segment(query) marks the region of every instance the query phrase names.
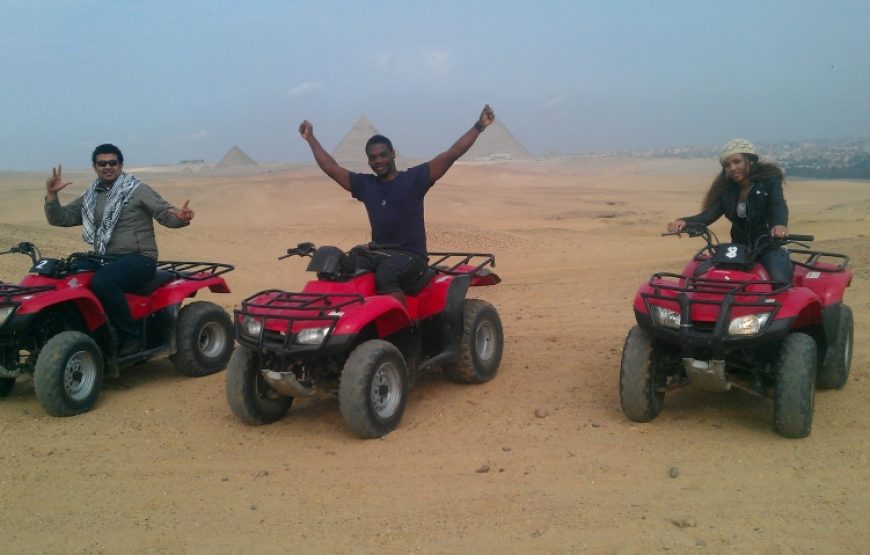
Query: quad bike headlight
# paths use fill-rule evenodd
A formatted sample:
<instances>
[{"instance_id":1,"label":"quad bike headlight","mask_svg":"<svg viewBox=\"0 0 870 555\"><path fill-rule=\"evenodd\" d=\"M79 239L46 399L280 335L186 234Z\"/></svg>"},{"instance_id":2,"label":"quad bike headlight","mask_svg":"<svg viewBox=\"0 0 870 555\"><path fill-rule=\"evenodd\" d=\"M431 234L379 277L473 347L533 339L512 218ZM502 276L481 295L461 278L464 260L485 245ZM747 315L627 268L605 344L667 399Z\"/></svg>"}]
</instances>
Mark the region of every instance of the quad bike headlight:
<instances>
[{"instance_id":1,"label":"quad bike headlight","mask_svg":"<svg viewBox=\"0 0 870 555\"><path fill-rule=\"evenodd\" d=\"M2 327L15 310L15 306L8 306L0 308L0 327Z\"/></svg>"},{"instance_id":2,"label":"quad bike headlight","mask_svg":"<svg viewBox=\"0 0 870 555\"><path fill-rule=\"evenodd\" d=\"M323 342L327 335L329 328L307 328L298 332L295 338L295 342L298 344L307 345L319 345Z\"/></svg>"},{"instance_id":3,"label":"quad bike headlight","mask_svg":"<svg viewBox=\"0 0 870 555\"><path fill-rule=\"evenodd\" d=\"M728 328L728 335L734 336L747 335L753 335L759 333L764 327L771 315L769 311L764 313L752 314L736 318L731 321Z\"/></svg>"},{"instance_id":4,"label":"quad bike headlight","mask_svg":"<svg viewBox=\"0 0 870 555\"><path fill-rule=\"evenodd\" d=\"M244 316L242 320L242 328L246 334L255 337L259 337L262 332L263 328L263 320L249 316Z\"/></svg>"},{"instance_id":5,"label":"quad bike headlight","mask_svg":"<svg viewBox=\"0 0 870 555\"><path fill-rule=\"evenodd\" d=\"M650 307L653 319L657 325L664 327L675 329L680 329L680 315L678 312L659 306L653 306Z\"/></svg>"}]
</instances>

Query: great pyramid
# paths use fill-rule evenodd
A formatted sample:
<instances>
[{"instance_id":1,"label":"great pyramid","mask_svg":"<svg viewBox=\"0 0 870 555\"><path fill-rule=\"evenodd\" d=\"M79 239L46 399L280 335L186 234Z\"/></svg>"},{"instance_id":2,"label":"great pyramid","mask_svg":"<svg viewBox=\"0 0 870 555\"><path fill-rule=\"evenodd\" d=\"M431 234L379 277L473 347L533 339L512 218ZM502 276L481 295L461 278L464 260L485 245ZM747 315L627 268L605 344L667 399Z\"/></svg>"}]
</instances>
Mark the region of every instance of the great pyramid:
<instances>
[{"instance_id":1,"label":"great pyramid","mask_svg":"<svg viewBox=\"0 0 870 555\"><path fill-rule=\"evenodd\" d=\"M379 134L379 132L369 120L364 116L360 116L349 131L340 141L331 154L335 160L340 163L367 163L365 152L365 145L367 141L371 136Z\"/></svg>"},{"instance_id":2,"label":"great pyramid","mask_svg":"<svg viewBox=\"0 0 870 555\"><path fill-rule=\"evenodd\" d=\"M374 135L381 134L365 116L360 116L353 126L337 145L331 154L338 163L352 170L363 170L368 168L368 162L365 151L365 143ZM394 149L396 153L396 162L399 169L406 167L406 161L398 154L398 149L394 143Z\"/></svg>"},{"instance_id":3,"label":"great pyramid","mask_svg":"<svg viewBox=\"0 0 870 555\"><path fill-rule=\"evenodd\" d=\"M220 161L215 166L215 168L229 168L243 166L257 166L258 164L246 154L237 146L233 146Z\"/></svg>"},{"instance_id":4,"label":"great pyramid","mask_svg":"<svg viewBox=\"0 0 870 555\"><path fill-rule=\"evenodd\" d=\"M478 137L476 142L461 159L467 161L480 160L529 160L533 158L526 149L510 132L498 118Z\"/></svg>"}]
</instances>

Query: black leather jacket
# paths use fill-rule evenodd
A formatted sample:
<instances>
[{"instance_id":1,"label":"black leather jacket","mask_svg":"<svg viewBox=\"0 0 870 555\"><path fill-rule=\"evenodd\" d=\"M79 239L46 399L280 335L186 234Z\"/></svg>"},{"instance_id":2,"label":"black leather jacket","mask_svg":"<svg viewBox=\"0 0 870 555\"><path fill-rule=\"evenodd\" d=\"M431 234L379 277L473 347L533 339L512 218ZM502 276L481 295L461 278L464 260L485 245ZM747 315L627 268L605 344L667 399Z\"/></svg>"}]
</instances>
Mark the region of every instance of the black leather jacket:
<instances>
[{"instance_id":1,"label":"black leather jacket","mask_svg":"<svg viewBox=\"0 0 870 555\"><path fill-rule=\"evenodd\" d=\"M709 226L723 215L732 222L731 233L732 242L752 246L759 236L770 236L770 231L773 226L780 225L788 227L788 208L784 198L781 179L777 179L753 183L746 201L746 220L738 219L736 213L739 196L739 185L733 183L704 211L696 215L680 218L688 223L702 223Z\"/></svg>"}]
</instances>

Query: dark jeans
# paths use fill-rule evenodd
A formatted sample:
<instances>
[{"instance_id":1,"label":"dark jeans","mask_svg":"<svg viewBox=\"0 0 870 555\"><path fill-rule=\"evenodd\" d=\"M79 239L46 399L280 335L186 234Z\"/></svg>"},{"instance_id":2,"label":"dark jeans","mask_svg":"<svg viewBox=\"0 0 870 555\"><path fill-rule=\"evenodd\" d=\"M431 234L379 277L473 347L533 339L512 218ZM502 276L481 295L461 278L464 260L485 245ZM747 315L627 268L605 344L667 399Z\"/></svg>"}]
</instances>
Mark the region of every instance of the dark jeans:
<instances>
[{"instance_id":1,"label":"dark jeans","mask_svg":"<svg viewBox=\"0 0 870 555\"><path fill-rule=\"evenodd\" d=\"M91 289L102 304L109 320L118 332L120 342L130 339L135 339L140 337L139 327L134 324L124 292L133 290L143 285L153 277L156 271L156 261L148 256L137 254L125 254L97 269L91 281Z\"/></svg>"},{"instance_id":2,"label":"dark jeans","mask_svg":"<svg viewBox=\"0 0 870 555\"><path fill-rule=\"evenodd\" d=\"M759 262L764 266L768 273L771 280L775 282L777 286L784 286L791 285L793 270L793 265L790 260L788 251L783 247L771 249L759 258Z\"/></svg>"},{"instance_id":3,"label":"dark jeans","mask_svg":"<svg viewBox=\"0 0 870 555\"><path fill-rule=\"evenodd\" d=\"M387 294L405 290L413 285L427 270L427 260L415 252L392 249L369 251L357 254L356 267L362 269L375 270L375 282L378 293Z\"/></svg>"}]
</instances>

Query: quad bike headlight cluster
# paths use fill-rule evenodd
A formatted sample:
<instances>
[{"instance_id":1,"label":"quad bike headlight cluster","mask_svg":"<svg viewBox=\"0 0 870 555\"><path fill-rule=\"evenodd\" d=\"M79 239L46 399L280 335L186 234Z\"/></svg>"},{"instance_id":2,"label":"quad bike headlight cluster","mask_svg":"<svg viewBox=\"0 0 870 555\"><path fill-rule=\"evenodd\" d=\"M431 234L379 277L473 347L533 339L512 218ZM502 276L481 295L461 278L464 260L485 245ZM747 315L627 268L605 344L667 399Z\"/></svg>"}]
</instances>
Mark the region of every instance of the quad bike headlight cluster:
<instances>
[{"instance_id":1,"label":"quad bike headlight cluster","mask_svg":"<svg viewBox=\"0 0 870 555\"><path fill-rule=\"evenodd\" d=\"M2 327L15 310L15 306L4 307L0 308L0 327Z\"/></svg>"},{"instance_id":2,"label":"quad bike headlight cluster","mask_svg":"<svg viewBox=\"0 0 870 555\"><path fill-rule=\"evenodd\" d=\"M651 313L653 318L657 325L668 328L676 329L680 329L680 315L678 312L659 306L651 306Z\"/></svg>"},{"instance_id":3,"label":"quad bike headlight cluster","mask_svg":"<svg viewBox=\"0 0 870 555\"><path fill-rule=\"evenodd\" d=\"M771 315L770 311L765 313L751 314L733 319L729 325L728 330L728 335L734 336L747 335L753 335L761 332Z\"/></svg>"},{"instance_id":4,"label":"quad bike headlight cluster","mask_svg":"<svg viewBox=\"0 0 870 555\"><path fill-rule=\"evenodd\" d=\"M743 316L731 320L727 332L729 336L746 336L758 334L763 330L771 315L771 311ZM660 306L650 306L650 312L656 324L662 327L673 329L680 329L680 313Z\"/></svg>"},{"instance_id":5,"label":"quad bike headlight cluster","mask_svg":"<svg viewBox=\"0 0 870 555\"><path fill-rule=\"evenodd\" d=\"M242 320L242 326L246 334L255 337L259 337L262 332L263 328L263 321L259 319L248 316L244 316Z\"/></svg>"},{"instance_id":6,"label":"quad bike headlight cluster","mask_svg":"<svg viewBox=\"0 0 870 555\"><path fill-rule=\"evenodd\" d=\"M300 331L296 336L295 341L297 344L308 345L319 345L323 342L327 335L329 328L308 328Z\"/></svg>"}]
</instances>

